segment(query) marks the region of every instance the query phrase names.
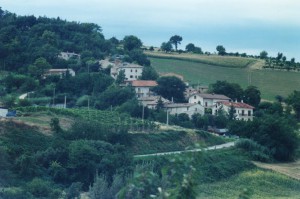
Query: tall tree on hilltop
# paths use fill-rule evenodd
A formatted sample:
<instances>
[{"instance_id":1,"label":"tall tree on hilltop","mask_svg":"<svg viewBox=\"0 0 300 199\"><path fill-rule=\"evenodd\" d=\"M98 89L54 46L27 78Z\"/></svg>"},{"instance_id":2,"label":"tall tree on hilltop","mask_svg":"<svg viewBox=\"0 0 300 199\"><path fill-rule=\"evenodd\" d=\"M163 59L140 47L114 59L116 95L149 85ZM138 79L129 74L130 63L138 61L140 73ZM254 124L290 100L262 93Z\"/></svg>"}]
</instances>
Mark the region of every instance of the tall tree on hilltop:
<instances>
[{"instance_id":1,"label":"tall tree on hilltop","mask_svg":"<svg viewBox=\"0 0 300 199\"><path fill-rule=\"evenodd\" d=\"M124 50L126 50L130 51L134 49L138 49L141 48L142 44L142 41L138 38L135 36L131 35L129 36L125 36L123 40L124 44Z\"/></svg>"},{"instance_id":2,"label":"tall tree on hilltop","mask_svg":"<svg viewBox=\"0 0 300 199\"><path fill-rule=\"evenodd\" d=\"M163 42L161 45L161 50L165 51L166 53L171 51L172 50L172 46L171 42Z\"/></svg>"},{"instance_id":3,"label":"tall tree on hilltop","mask_svg":"<svg viewBox=\"0 0 300 199\"><path fill-rule=\"evenodd\" d=\"M267 59L268 57L268 53L266 51L262 51L261 53L260 51L260 59Z\"/></svg>"},{"instance_id":4,"label":"tall tree on hilltop","mask_svg":"<svg viewBox=\"0 0 300 199\"><path fill-rule=\"evenodd\" d=\"M175 46L175 49L177 52L178 44L181 44L182 38L181 36L175 35L171 37L169 41Z\"/></svg>"},{"instance_id":5,"label":"tall tree on hilltop","mask_svg":"<svg viewBox=\"0 0 300 199\"><path fill-rule=\"evenodd\" d=\"M222 55L226 55L226 50L225 49L222 45L218 45L216 48L216 49L218 52L218 54L224 56Z\"/></svg>"}]
</instances>

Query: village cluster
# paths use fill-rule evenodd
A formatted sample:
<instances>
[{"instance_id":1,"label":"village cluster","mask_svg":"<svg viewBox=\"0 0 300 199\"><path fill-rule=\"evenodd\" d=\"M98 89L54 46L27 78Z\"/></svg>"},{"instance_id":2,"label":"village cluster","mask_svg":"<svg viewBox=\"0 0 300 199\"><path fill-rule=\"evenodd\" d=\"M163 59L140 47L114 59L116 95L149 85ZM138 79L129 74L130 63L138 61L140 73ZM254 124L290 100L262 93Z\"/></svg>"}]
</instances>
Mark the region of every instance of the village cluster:
<instances>
[{"instance_id":1,"label":"village cluster","mask_svg":"<svg viewBox=\"0 0 300 199\"><path fill-rule=\"evenodd\" d=\"M193 114L200 114L202 115L207 114L217 115L219 110L223 110L227 115L233 107L234 111L234 115L237 120L253 120L253 113L254 107L243 102L244 101L237 102L224 95L211 93L207 93L209 87L205 86L200 86L192 87L187 85L185 96L187 103L175 103L171 100L166 99L151 91L153 87L157 86L157 82L150 80L139 80L139 78L142 74L143 70L143 66L137 65L137 64L122 62L118 57L112 60L106 59L98 61L102 69L110 67L110 74L115 80L120 72L120 71L124 71L125 77L125 84L119 86L132 86L135 91L137 98L141 105L150 109L155 109L161 99L164 110L173 115L184 113L188 115L191 118ZM49 75L59 75L61 76L68 72L71 76L75 76L75 71L71 69L50 69L45 75L45 77ZM62 52L59 57L66 60L72 57L80 57L80 55L66 52ZM184 81L183 77L180 75L172 73L168 73L161 76L175 76Z\"/></svg>"}]
</instances>

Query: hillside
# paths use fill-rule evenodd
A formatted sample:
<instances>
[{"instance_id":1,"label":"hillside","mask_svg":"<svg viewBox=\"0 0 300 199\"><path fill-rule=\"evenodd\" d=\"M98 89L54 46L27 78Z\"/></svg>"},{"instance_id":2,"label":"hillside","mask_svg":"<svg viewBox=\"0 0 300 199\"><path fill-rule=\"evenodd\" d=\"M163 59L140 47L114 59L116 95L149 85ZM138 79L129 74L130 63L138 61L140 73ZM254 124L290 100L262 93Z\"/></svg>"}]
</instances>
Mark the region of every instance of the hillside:
<instances>
[{"instance_id":1,"label":"hillside","mask_svg":"<svg viewBox=\"0 0 300 199\"><path fill-rule=\"evenodd\" d=\"M251 77L251 85L257 86L261 93L263 99L274 100L275 95L280 95L284 97L288 96L293 90L299 89L300 81L300 73L283 71L261 70L256 70L260 66L254 64L248 68L240 68L224 67L186 60L182 60L166 58L156 58L150 57L151 62L153 67L160 73L174 72L183 76L185 80L191 84L195 84L208 85L214 83L218 80L225 80L229 82L241 84L240 85L245 88L249 85L249 77ZM241 61L244 58L240 58Z\"/></svg>"},{"instance_id":2,"label":"hillside","mask_svg":"<svg viewBox=\"0 0 300 199\"><path fill-rule=\"evenodd\" d=\"M145 51L145 53L148 57L155 58L172 59L177 60L181 60L193 62L206 64L233 68L244 68L258 61L256 60L258 59L250 58L246 58L230 56L207 55L194 54L190 53L185 53L181 54L175 53L163 53L155 51Z\"/></svg>"}]
</instances>

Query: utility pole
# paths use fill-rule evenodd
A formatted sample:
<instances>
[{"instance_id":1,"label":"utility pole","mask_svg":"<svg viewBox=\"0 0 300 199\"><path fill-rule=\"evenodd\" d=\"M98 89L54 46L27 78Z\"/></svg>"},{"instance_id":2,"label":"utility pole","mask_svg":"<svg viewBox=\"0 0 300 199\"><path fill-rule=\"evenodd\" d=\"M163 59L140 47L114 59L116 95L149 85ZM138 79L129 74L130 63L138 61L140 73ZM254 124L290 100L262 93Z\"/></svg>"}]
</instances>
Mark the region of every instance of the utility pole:
<instances>
[{"instance_id":1,"label":"utility pole","mask_svg":"<svg viewBox=\"0 0 300 199\"><path fill-rule=\"evenodd\" d=\"M167 108L167 123L166 123L168 127L169 123L169 113Z\"/></svg>"},{"instance_id":2,"label":"utility pole","mask_svg":"<svg viewBox=\"0 0 300 199\"><path fill-rule=\"evenodd\" d=\"M90 121L90 100L88 95L88 118Z\"/></svg>"},{"instance_id":3,"label":"utility pole","mask_svg":"<svg viewBox=\"0 0 300 199\"><path fill-rule=\"evenodd\" d=\"M64 107L66 110L66 96L65 94L64 103Z\"/></svg>"},{"instance_id":4,"label":"utility pole","mask_svg":"<svg viewBox=\"0 0 300 199\"><path fill-rule=\"evenodd\" d=\"M143 126L142 129L143 127L142 131L144 132L144 105L142 105L142 120Z\"/></svg>"},{"instance_id":5,"label":"utility pole","mask_svg":"<svg viewBox=\"0 0 300 199\"><path fill-rule=\"evenodd\" d=\"M53 108L55 104L55 88L54 86L53 95Z\"/></svg>"}]
</instances>

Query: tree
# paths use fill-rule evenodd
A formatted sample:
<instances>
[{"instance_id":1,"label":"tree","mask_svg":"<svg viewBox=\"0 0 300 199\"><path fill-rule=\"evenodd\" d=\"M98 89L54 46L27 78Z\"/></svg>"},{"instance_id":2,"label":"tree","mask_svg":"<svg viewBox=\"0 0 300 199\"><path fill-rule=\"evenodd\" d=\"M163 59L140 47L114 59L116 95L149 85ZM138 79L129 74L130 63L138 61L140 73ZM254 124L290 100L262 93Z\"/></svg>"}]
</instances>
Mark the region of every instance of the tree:
<instances>
[{"instance_id":1,"label":"tree","mask_svg":"<svg viewBox=\"0 0 300 199\"><path fill-rule=\"evenodd\" d=\"M262 51L261 53L260 51L260 59L264 59L268 58L268 53L266 51Z\"/></svg>"},{"instance_id":2,"label":"tree","mask_svg":"<svg viewBox=\"0 0 300 199\"><path fill-rule=\"evenodd\" d=\"M183 81L178 78L174 76L167 76L165 77L160 77L157 81L158 85L157 86L153 88L153 91L165 98L172 100L172 99L176 102L185 102L184 93L186 86Z\"/></svg>"},{"instance_id":3,"label":"tree","mask_svg":"<svg viewBox=\"0 0 300 199\"><path fill-rule=\"evenodd\" d=\"M118 85L124 83L125 81L126 76L125 75L125 70L120 70L118 76L117 74L116 83Z\"/></svg>"},{"instance_id":4,"label":"tree","mask_svg":"<svg viewBox=\"0 0 300 199\"><path fill-rule=\"evenodd\" d=\"M170 42L175 46L175 50L177 51L178 44L181 44L182 38L181 36L175 35L171 37L169 41Z\"/></svg>"},{"instance_id":5,"label":"tree","mask_svg":"<svg viewBox=\"0 0 300 199\"><path fill-rule=\"evenodd\" d=\"M41 57L35 60L34 64L29 66L28 69L29 73L33 76L39 78L41 78L44 73L45 75L46 70L51 68L51 66L45 58Z\"/></svg>"},{"instance_id":6,"label":"tree","mask_svg":"<svg viewBox=\"0 0 300 199\"><path fill-rule=\"evenodd\" d=\"M226 55L226 50L225 49L222 45L218 45L216 48L216 49L218 52L218 54L224 56L222 55Z\"/></svg>"},{"instance_id":7,"label":"tree","mask_svg":"<svg viewBox=\"0 0 300 199\"><path fill-rule=\"evenodd\" d=\"M168 52L172 51L172 46L171 42L163 42L161 45L161 49L166 52Z\"/></svg>"},{"instance_id":8,"label":"tree","mask_svg":"<svg viewBox=\"0 0 300 199\"><path fill-rule=\"evenodd\" d=\"M258 106L260 102L261 98L260 94L261 95L260 91L256 88L258 87L253 86L249 86L245 89L244 94L244 99L243 97L244 102L251 105L255 107L259 107Z\"/></svg>"},{"instance_id":9,"label":"tree","mask_svg":"<svg viewBox=\"0 0 300 199\"><path fill-rule=\"evenodd\" d=\"M191 43L190 43L186 45L186 51L189 52L194 52L195 50L195 45Z\"/></svg>"},{"instance_id":10,"label":"tree","mask_svg":"<svg viewBox=\"0 0 300 199\"><path fill-rule=\"evenodd\" d=\"M148 67L144 67L143 71L142 72L141 80L156 80L159 76L155 69L153 67L149 66Z\"/></svg>"},{"instance_id":11,"label":"tree","mask_svg":"<svg viewBox=\"0 0 300 199\"><path fill-rule=\"evenodd\" d=\"M218 81L215 83L210 85L210 91L211 93L222 94L227 96L233 100L239 100L239 101L243 99L243 89L238 84L234 83L230 83L226 81Z\"/></svg>"},{"instance_id":12,"label":"tree","mask_svg":"<svg viewBox=\"0 0 300 199\"><path fill-rule=\"evenodd\" d=\"M134 49L139 49L142 45L142 43L140 39L135 36L131 35L129 36L125 36L123 40L124 50L130 51Z\"/></svg>"},{"instance_id":13,"label":"tree","mask_svg":"<svg viewBox=\"0 0 300 199\"><path fill-rule=\"evenodd\" d=\"M296 116L297 119L300 120L300 91L295 91L291 94L290 94L286 100L288 104L292 106L295 112Z\"/></svg>"}]
</instances>

